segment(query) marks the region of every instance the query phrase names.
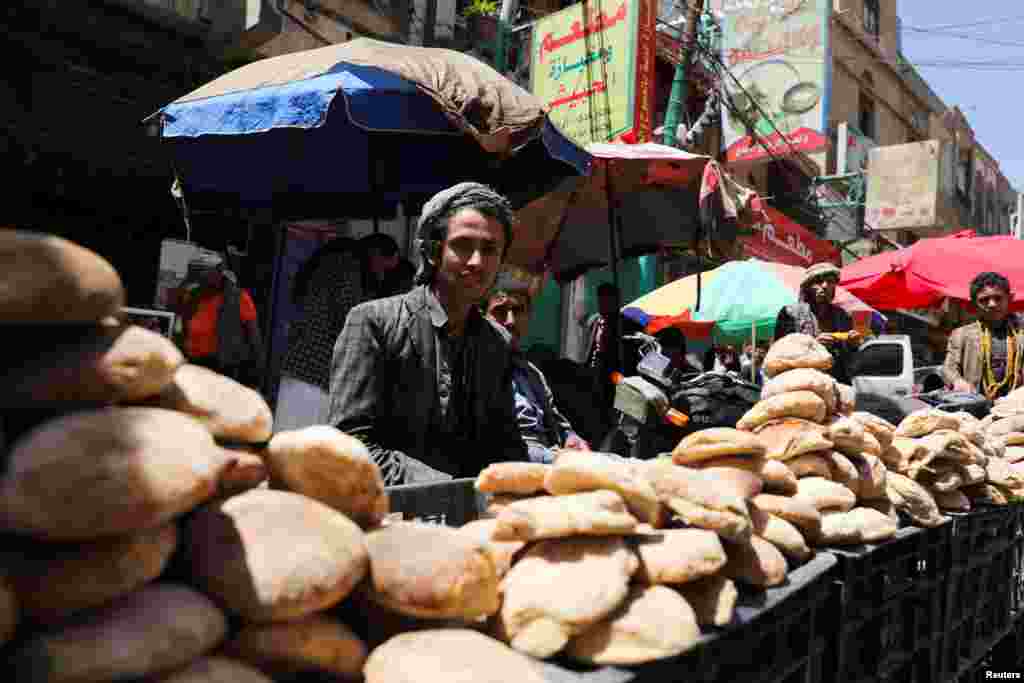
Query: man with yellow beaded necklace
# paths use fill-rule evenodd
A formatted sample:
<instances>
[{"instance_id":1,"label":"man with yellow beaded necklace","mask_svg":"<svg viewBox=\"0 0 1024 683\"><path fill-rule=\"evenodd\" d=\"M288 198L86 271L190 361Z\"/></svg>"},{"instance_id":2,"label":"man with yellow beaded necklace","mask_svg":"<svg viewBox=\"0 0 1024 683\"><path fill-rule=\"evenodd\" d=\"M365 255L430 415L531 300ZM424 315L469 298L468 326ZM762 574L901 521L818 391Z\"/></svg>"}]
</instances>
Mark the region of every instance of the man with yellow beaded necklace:
<instances>
[{"instance_id":1,"label":"man with yellow beaded necklace","mask_svg":"<svg viewBox=\"0 0 1024 683\"><path fill-rule=\"evenodd\" d=\"M943 369L944 375L955 391L979 393L991 400L1001 397L1021 386L1024 375L1024 330L1017 316L1008 312L1012 296L1009 281L1003 276L994 272L983 272L973 279L970 290L972 301L978 311L978 321L954 330L949 339L947 353Z\"/></svg>"}]
</instances>

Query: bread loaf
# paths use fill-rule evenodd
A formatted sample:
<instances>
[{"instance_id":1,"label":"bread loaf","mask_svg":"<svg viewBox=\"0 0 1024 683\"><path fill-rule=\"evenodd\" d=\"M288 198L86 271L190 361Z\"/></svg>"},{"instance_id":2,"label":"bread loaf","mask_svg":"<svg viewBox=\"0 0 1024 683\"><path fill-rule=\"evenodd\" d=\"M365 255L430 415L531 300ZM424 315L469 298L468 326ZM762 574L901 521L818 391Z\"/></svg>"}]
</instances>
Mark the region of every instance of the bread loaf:
<instances>
[{"instance_id":1,"label":"bread loaf","mask_svg":"<svg viewBox=\"0 0 1024 683\"><path fill-rule=\"evenodd\" d=\"M759 402L746 413L737 423L737 428L741 430L751 430L769 421L784 418L800 418L815 422L820 422L824 420L826 413L825 403L817 394L807 391L799 391L778 395Z\"/></svg>"},{"instance_id":2,"label":"bread loaf","mask_svg":"<svg viewBox=\"0 0 1024 683\"><path fill-rule=\"evenodd\" d=\"M725 564L727 559L719 537L714 532L701 529L664 529L657 533L635 538L634 545L640 562L636 577L641 582L651 584L681 584L717 573Z\"/></svg>"},{"instance_id":3,"label":"bread loaf","mask_svg":"<svg viewBox=\"0 0 1024 683\"><path fill-rule=\"evenodd\" d=\"M773 544L753 534L746 542L730 542L726 544L726 551L729 559L722 571L724 576L759 588L775 586L785 581L788 566L784 556Z\"/></svg>"},{"instance_id":4,"label":"bread loaf","mask_svg":"<svg viewBox=\"0 0 1024 683\"><path fill-rule=\"evenodd\" d=\"M589 538L577 537L542 541L530 547L522 559L514 565L504 579L504 599L499 615L501 629L514 649L542 658L551 656L564 648L570 637L580 634L611 615L626 600L630 579L638 568L639 561L620 537Z\"/></svg>"},{"instance_id":5,"label":"bread loaf","mask_svg":"<svg viewBox=\"0 0 1024 683\"><path fill-rule=\"evenodd\" d=\"M679 592L693 608L699 625L723 627L732 623L735 606L738 598L738 591L734 582L720 573L678 586Z\"/></svg>"},{"instance_id":6,"label":"bread loaf","mask_svg":"<svg viewBox=\"0 0 1024 683\"><path fill-rule=\"evenodd\" d=\"M769 349L763 363L763 370L766 376L771 378L790 370L805 368L821 370L829 370L834 363L831 355L826 348L809 335L799 334L789 334L776 341Z\"/></svg>"},{"instance_id":7,"label":"bread loaf","mask_svg":"<svg viewBox=\"0 0 1024 683\"><path fill-rule=\"evenodd\" d=\"M892 424L883 418L866 412L859 411L852 414L851 418L861 424L865 431L872 434L879 443L881 448L884 450L890 445L895 437L896 426Z\"/></svg>"},{"instance_id":8,"label":"bread loaf","mask_svg":"<svg viewBox=\"0 0 1024 683\"><path fill-rule=\"evenodd\" d=\"M779 420L774 420L759 426L753 430L765 446L767 458L785 461L805 454L832 450L833 442L827 437L825 427L809 421L793 418L786 418Z\"/></svg>"},{"instance_id":9,"label":"bread loaf","mask_svg":"<svg viewBox=\"0 0 1024 683\"><path fill-rule=\"evenodd\" d=\"M831 478L832 472L829 462L823 455L813 453L800 456L789 460L786 464L797 478L812 476Z\"/></svg>"},{"instance_id":10,"label":"bread loaf","mask_svg":"<svg viewBox=\"0 0 1024 683\"><path fill-rule=\"evenodd\" d=\"M613 491L602 490L593 492L561 496L543 496L515 502L502 509L498 515L496 528L493 535L495 540L508 541L515 540L526 541L582 535L596 536L626 534L635 530L638 521L628 511L621 496Z\"/></svg>"},{"instance_id":11,"label":"bread loaf","mask_svg":"<svg viewBox=\"0 0 1024 683\"><path fill-rule=\"evenodd\" d=\"M959 426L959 421L948 412L932 408L924 408L910 414L901 421L895 432L895 436L916 438L925 436L937 430L956 430Z\"/></svg>"},{"instance_id":12,"label":"bread loaf","mask_svg":"<svg viewBox=\"0 0 1024 683\"><path fill-rule=\"evenodd\" d=\"M327 615L317 614L295 621L265 624L257 623L245 624L226 646L227 652L269 674L280 677L304 673L316 673L344 677L350 679L359 678L367 657L366 645L346 625Z\"/></svg>"},{"instance_id":13,"label":"bread loaf","mask_svg":"<svg viewBox=\"0 0 1024 683\"><path fill-rule=\"evenodd\" d=\"M160 679L158 683L273 683L272 679L256 669L242 662L220 656L212 656L198 659L184 669Z\"/></svg>"},{"instance_id":14,"label":"bread loaf","mask_svg":"<svg viewBox=\"0 0 1024 683\"><path fill-rule=\"evenodd\" d=\"M283 431L274 435L267 448L266 460L275 482L287 489L314 499L344 514L364 528L378 525L389 512L390 508L382 477L367 448L361 441L330 426L318 425L298 430Z\"/></svg>"},{"instance_id":15,"label":"bread loaf","mask_svg":"<svg viewBox=\"0 0 1024 683\"><path fill-rule=\"evenodd\" d=\"M841 484L819 477L806 477L798 481L798 492L795 498L805 501L820 511L827 510L835 510L848 511L856 505L856 496L846 487Z\"/></svg>"},{"instance_id":16,"label":"bread loaf","mask_svg":"<svg viewBox=\"0 0 1024 683\"><path fill-rule=\"evenodd\" d=\"M578 661L601 666L617 665L624 666L641 664L682 654L696 645L700 636L696 613L679 593L663 586L633 586L623 605L607 619L571 639L567 648L567 654Z\"/></svg>"},{"instance_id":17,"label":"bread loaf","mask_svg":"<svg viewBox=\"0 0 1024 683\"><path fill-rule=\"evenodd\" d=\"M848 457L838 452L833 452L828 455L828 459L831 469L831 479L837 483L841 484L850 490L855 496L859 498L861 494L861 475L859 470Z\"/></svg>"},{"instance_id":18,"label":"bread loaf","mask_svg":"<svg viewBox=\"0 0 1024 683\"><path fill-rule=\"evenodd\" d=\"M697 469L736 469L752 473L758 476L763 482L765 490L783 494L794 494L797 489L797 478L783 462L759 456L725 456L693 465Z\"/></svg>"},{"instance_id":19,"label":"bread loaf","mask_svg":"<svg viewBox=\"0 0 1024 683\"><path fill-rule=\"evenodd\" d=\"M970 501L964 493L958 490L953 490L946 492L934 492L934 498L936 503L940 510L946 510L956 512L968 512L972 509Z\"/></svg>"},{"instance_id":20,"label":"bread loaf","mask_svg":"<svg viewBox=\"0 0 1024 683\"><path fill-rule=\"evenodd\" d=\"M673 460L678 464L687 465L723 456L738 455L765 455L765 445L753 434L729 428L712 428L694 432L683 439L673 451Z\"/></svg>"},{"instance_id":21,"label":"bread loaf","mask_svg":"<svg viewBox=\"0 0 1024 683\"><path fill-rule=\"evenodd\" d=\"M751 509L751 517L754 534L775 545L786 557L801 562L809 559L813 553L807 545L804 537L796 526L782 518L771 514L752 504Z\"/></svg>"},{"instance_id":22,"label":"bread loaf","mask_svg":"<svg viewBox=\"0 0 1024 683\"><path fill-rule=\"evenodd\" d=\"M860 526L855 518L846 511L838 510L827 510L822 513L821 529L814 541L816 545L831 546L842 546L855 545L863 542L862 540Z\"/></svg>"},{"instance_id":23,"label":"bread loaf","mask_svg":"<svg viewBox=\"0 0 1024 683\"><path fill-rule=\"evenodd\" d=\"M861 423L850 417L837 417L827 424L827 436L835 445L835 449L845 454L860 455L865 449L865 430Z\"/></svg>"},{"instance_id":24,"label":"bread loaf","mask_svg":"<svg viewBox=\"0 0 1024 683\"><path fill-rule=\"evenodd\" d=\"M882 512L869 507L858 507L845 514L852 519L859 531L861 541L865 543L878 543L894 538L898 530L898 522Z\"/></svg>"},{"instance_id":25,"label":"bread loaf","mask_svg":"<svg viewBox=\"0 0 1024 683\"><path fill-rule=\"evenodd\" d=\"M459 528L460 532L468 536L487 548L491 555L499 581L506 574L511 567L515 556L525 547L526 543L522 541L500 541L494 540L493 536L497 526L497 519L479 519L468 523Z\"/></svg>"},{"instance_id":26,"label":"bread loaf","mask_svg":"<svg viewBox=\"0 0 1024 683\"><path fill-rule=\"evenodd\" d=\"M905 476L891 471L886 478L886 489L889 498L896 508L909 516L917 526L932 527L941 525L946 519L940 514L933 496L916 482Z\"/></svg>"},{"instance_id":27,"label":"bread loaf","mask_svg":"<svg viewBox=\"0 0 1024 683\"><path fill-rule=\"evenodd\" d=\"M504 462L490 465L484 468L477 477L475 484L476 489L481 492L491 494L508 494L520 496L527 496L545 492L544 485L545 478L551 469L551 465L539 463L513 462Z\"/></svg>"},{"instance_id":28,"label":"bread loaf","mask_svg":"<svg viewBox=\"0 0 1024 683\"><path fill-rule=\"evenodd\" d=\"M810 391L818 395L825 402L828 413L835 412L837 399L835 381L831 376L818 370L807 368L797 368L777 375L767 381L762 389L761 398L766 399L782 394L798 391Z\"/></svg>"},{"instance_id":29,"label":"bread loaf","mask_svg":"<svg viewBox=\"0 0 1024 683\"><path fill-rule=\"evenodd\" d=\"M470 629L432 629L396 635L371 653L364 668L365 683L421 683L425 681L442 681L446 683L544 683L544 679L535 663L496 640Z\"/></svg>"},{"instance_id":30,"label":"bread loaf","mask_svg":"<svg viewBox=\"0 0 1024 683\"><path fill-rule=\"evenodd\" d=\"M562 456L547 472L544 482L545 489L553 495L564 495L594 491L605 489L614 491L621 496L631 514L639 520L651 524L657 524L660 518L660 506L658 498L651 484L629 464L606 460L586 452L574 452Z\"/></svg>"},{"instance_id":31,"label":"bread loaf","mask_svg":"<svg viewBox=\"0 0 1024 683\"><path fill-rule=\"evenodd\" d=\"M885 482L887 474L887 469L881 458L866 454L858 458L850 458L852 462L857 466L860 473L860 488L858 495L858 500L886 499Z\"/></svg>"},{"instance_id":32,"label":"bread loaf","mask_svg":"<svg viewBox=\"0 0 1024 683\"><path fill-rule=\"evenodd\" d=\"M856 411L856 391L852 386L837 382L836 386L837 400L837 414L843 416L850 416Z\"/></svg>"},{"instance_id":33,"label":"bread loaf","mask_svg":"<svg viewBox=\"0 0 1024 683\"><path fill-rule=\"evenodd\" d=\"M767 494L762 494L753 500L752 504L761 510L788 521L799 529L803 535L814 537L820 530L821 514L812 504L800 498Z\"/></svg>"}]
</instances>

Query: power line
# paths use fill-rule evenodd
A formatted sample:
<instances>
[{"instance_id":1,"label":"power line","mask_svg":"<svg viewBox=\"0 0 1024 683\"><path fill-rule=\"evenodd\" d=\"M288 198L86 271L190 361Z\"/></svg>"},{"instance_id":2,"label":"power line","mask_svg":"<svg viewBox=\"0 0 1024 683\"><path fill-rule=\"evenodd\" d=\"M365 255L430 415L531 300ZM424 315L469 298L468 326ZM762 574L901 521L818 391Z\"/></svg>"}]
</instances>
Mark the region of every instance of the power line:
<instances>
[{"instance_id":1,"label":"power line","mask_svg":"<svg viewBox=\"0 0 1024 683\"><path fill-rule=\"evenodd\" d=\"M919 35L923 35L931 37L952 38L964 40L970 40L978 43L1009 47L1024 47L1024 42L999 40L968 34L947 32L908 26L904 26L903 29Z\"/></svg>"},{"instance_id":2,"label":"power line","mask_svg":"<svg viewBox=\"0 0 1024 683\"><path fill-rule=\"evenodd\" d=\"M918 27L923 29L930 30L958 29L989 25L993 24L1014 22L1024 20L1024 15L1017 15L1015 16L973 21L973 22L928 26L929 27Z\"/></svg>"}]
</instances>

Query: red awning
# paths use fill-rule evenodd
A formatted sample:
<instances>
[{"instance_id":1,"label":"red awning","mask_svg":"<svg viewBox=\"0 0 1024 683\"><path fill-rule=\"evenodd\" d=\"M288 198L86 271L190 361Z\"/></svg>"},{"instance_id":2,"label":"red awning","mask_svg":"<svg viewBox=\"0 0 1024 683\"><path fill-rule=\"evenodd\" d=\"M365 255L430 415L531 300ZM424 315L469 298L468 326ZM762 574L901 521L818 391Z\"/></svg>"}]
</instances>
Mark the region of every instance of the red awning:
<instances>
[{"instance_id":1,"label":"red awning","mask_svg":"<svg viewBox=\"0 0 1024 683\"><path fill-rule=\"evenodd\" d=\"M840 252L832 243L819 238L807 229L772 207L765 205L759 220L750 226L755 234L740 237L746 256L768 261L803 267L807 267L815 263L826 261L840 265Z\"/></svg>"}]
</instances>

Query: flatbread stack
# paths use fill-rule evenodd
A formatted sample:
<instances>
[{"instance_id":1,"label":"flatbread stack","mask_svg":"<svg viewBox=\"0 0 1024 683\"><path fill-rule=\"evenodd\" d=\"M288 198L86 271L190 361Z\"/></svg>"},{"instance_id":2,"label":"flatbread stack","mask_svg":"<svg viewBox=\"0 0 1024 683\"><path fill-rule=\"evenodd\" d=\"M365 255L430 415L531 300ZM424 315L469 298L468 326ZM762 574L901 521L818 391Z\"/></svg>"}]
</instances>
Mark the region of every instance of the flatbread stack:
<instances>
[{"instance_id":1,"label":"flatbread stack","mask_svg":"<svg viewBox=\"0 0 1024 683\"><path fill-rule=\"evenodd\" d=\"M727 430L706 430L685 438L674 453L677 462L697 467L740 468L759 474L764 482L764 494L754 501L755 528L763 535L778 526L762 524L764 513L792 525L806 547L882 541L895 535L896 528L890 518L879 519L868 503L886 499L885 476L881 440L888 444L892 436L875 435L885 427L855 419L851 393L825 372L832 366L830 353L808 335L792 334L780 340L770 348L764 364L769 378L762 390L762 400L741 418L736 429L760 442L762 449ZM706 462L702 457L712 441L733 446L737 450L724 458L716 454ZM791 558L804 552L791 546L786 547Z\"/></svg>"},{"instance_id":2,"label":"flatbread stack","mask_svg":"<svg viewBox=\"0 0 1024 683\"><path fill-rule=\"evenodd\" d=\"M631 665L680 654L696 644L702 629L730 624L741 584L756 590L783 582L790 567L813 556L797 523L752 503L767 488L757 467L726 467L730 460L770 462L757 435L736 430L705 430L683 440L672 456L649 461L614 458L598 453L562 451L554 464L500 463L489 466L477 477L476 489L493 497L510 496L489 519L469 523L458 531L485 543L492 556L499 558L501 606L488 624L488 631L517 651L542 660L559 654L589 664ZM816 518L816 511L796 506L795 518L801 524L800 511Z\"/></svg>"},{"instance_id":3,"label":"flatbread stack","mask_svg":"<svg viewBox=\"0 0 1024 683\"><path fill-rule=\"evenodd\" d=\"M356 633L367 608L465 621L485 618L498 611L500 559L470 533L436 528L379 533L389 507L379 470L360 441L325 426L273 435L271 410L259 393L217 372L189 364L166 336L121 321L125 296L120 277L108 261L85 248L48 235L0 229L0 319L12 329L1 374L6 390L0 406L0 458L0 531L8 542L0 552L0 645L10 680L55 681L137 680L206 683L228 680L261 683L303 671L331 679L359 678L369 651L365 635ZM512 666L519 655L502 653Z\"/></svg>"}]
</instances>

